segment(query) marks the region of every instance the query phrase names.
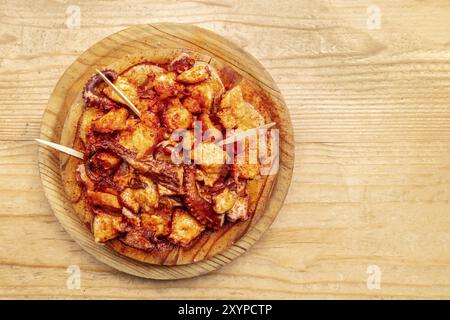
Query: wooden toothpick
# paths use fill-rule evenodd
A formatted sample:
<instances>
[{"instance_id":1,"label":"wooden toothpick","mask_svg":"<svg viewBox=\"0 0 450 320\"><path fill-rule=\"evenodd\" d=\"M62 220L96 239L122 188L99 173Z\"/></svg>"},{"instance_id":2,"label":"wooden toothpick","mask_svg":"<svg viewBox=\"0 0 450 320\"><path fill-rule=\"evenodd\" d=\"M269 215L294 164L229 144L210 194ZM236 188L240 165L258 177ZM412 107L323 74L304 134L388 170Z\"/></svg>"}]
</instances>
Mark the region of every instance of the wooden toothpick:
<instances>
[{"instance_id":1,"label":"wooden toothpick","mask_svg":"<svg viewBox=\"0 0 450 320\"><path fill-rule=\"evenodd\" d=\"M258 130L267 129L268 129L272 127L277 123L273 122L268 124L267 124L254 128L244 131L240 132L225 139L218 143L219 147L220 146L239 141L258 132Z\"/></svg>"},{"instance_id":2,"label":"wooden toothpick","mask_svg":"<svg viewBox=\"0 0 450 320\"><path fill-rule=\"evenodd\" d=\"M96 71L102 78L120 97L139 118L141 118L141 114L139 110L137 108L117 87L99 70L97 68Z\"/></svg>"},{"instance_id":3,"label":"wooden toothpick","mask_svg":"<svg viewBox=\"0 0 450 320\"><path fill-rule=\"evenodd\" d=\"M71 148L59 144L44 140L40 139L35 139L37 142L43 145L48 146L52 148L62 152L80 159L84 159L84 155L83 153Z\"/></svg>"}]
</instances>

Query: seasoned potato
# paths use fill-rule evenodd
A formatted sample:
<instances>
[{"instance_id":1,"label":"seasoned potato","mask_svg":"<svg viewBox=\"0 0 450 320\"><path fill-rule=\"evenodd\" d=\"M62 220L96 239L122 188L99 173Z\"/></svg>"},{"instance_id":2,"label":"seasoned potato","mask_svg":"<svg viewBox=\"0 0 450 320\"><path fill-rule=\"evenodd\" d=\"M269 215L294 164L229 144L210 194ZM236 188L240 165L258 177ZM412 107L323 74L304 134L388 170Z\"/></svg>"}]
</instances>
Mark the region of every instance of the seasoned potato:
<instances>
[{"instance_id":1,"label":"seasoned potato","mask_svg":"<svg viewBox=\"0 0 450 320\"><path fill-rule=\"evenodd\" d=\"M171 130L180 129L187 129L191 127L193 122L193 117L191 113L180 103L178 99L174 100L178 102L172 102L166 110L163 115L162 119L165 126Z\"/></svg>"},{"instance_id":2,"label":"seasoned potato","mask_svg":"<svg viewBox=\"0 0 450 320\"><path fill-rule=\"evenodd\" d=\"M141 99L140 96L141 93L139 87L144 84L148 76L157 76L163 73L164 69L153 65L145 64L141 64L132 68L117 78L114 83L116 86L142 113L150 108L155 104L157 100L147 99ZM127 104L111 87L107 86L103 91L109 98L122 104ZM150 89L155 85L151 82L145 86L145 89Z\"/></svg>"},{"instance_id":3,"label":"seasoned potato","mask_svg":"<svg viewBox=\"0 0 450 320\"><path fill-rule=\"evenodd\" d=\"M215 144L211 142L204 142L197 145L194 150L194 156L195 162L199 164L202 169L207 173L220 173L223 169L225 162L226 158L226 154L222 147Z\"/></svg>"},{"instance_id":4,"label":"seasoned potato","mask_svg":"<svg viewBox=\"0 0 450 320\"><path fill-rule=\"evenodd\" d=\"M125 72L123 75L128 81L132 83L137 87L138 87L144 84L147 80L148 76L152 76L166 72L165 71L165 70L155 65L147 64L148 63L143 63L134 66Z\"/></svg>"},{"instance_id":5,"label":"seasoned potato","mask_svg":"<svg viewBox=\"0 0 450 320\"><path fill-rule=\"evenodd\" d=\"M109 171L112 170L117 169L121 162L121 158L112 154L108 152L98 152L93 156L92 161L96 167L101 168L101 170Z\"/></svg>"},{"instance_id":6,"label":"seasoned potato","mask_svg":"<svg viewBox=\"0 0 450 320\"><path fill-rule=\"evenodd\" d=\"M260 113L250 104L244 101L241 88L240 86L237 86L227 92L223 97L220 106L220 110L216 113L225 128L237 128L242 130L246 130L260 126L265 123L264 119Z\"/></svg>"},{"instance_id":7,"label":"seasoned potato","mask_svg":"<svg viewBox=\"0 0 450 320\"><path fill-rule=\"evenodd\" d=\"M134 189L130 188L126 188L120 195L121 200L123 204L133 212L137 214L141 208L144 211L148 211L157 206L159 199L159 195L157 190L157 186L149 179L141 175L141 180L146 184L145 188Z\"/></svg>"},{"instance_id":8,"label":"seasoned potato","mask_svg":"<svg viewBox=\"0 0 450 320\"><path fill-rule=\"evenodd\" d=\"M199 181L203 181L204 185L207 186L211 187L219 180L222 175L219 173L207 173L202 170L198 169L197 171L196 169L196 180Z\"/></svg>"},{"instance_id":9,"label":"seasoned potato","mask_svg":"<svg viewBox=\"0 0 450 320\"><path fill-rule=\"evenodd\" d=\"M200 120L202 124L202 128L205 140L214 142L223 138L221 130L219 125L215 125L208 114L203 113L199 116L198 120Z\"/></svg>"},{"instance_id":10,"label":"seasoned potato","mask_svg":"<svg viewBox=\"0 0 450 320\"><path fill-rule=\"evenodd\" d=\"M137 215L135 214L127 208L123 206L122 211L122 215L126 217L129 222L135 227L140 227L141 221L140 222L141 218Z\"/></svg>"},{"instance_id":11,"label":"seasoned potato","mask_svg":"<svg viewBox=\"0 0 450 320\"><path fill-rule=\"evenodd\" d=\"M120 132L118 139L119 144L128 149L137 153L137 157L141 157L148 151L158 143L160 138L160 132L159 128L154 128L147 126L142 122L140 122L133 127L129 129Z\"/></svg>"},{"instance_id":12,"label":"seasoned potato","mask_svg":"<svg viewBox=\"0 0 450 320\"><path fill-rule=\"evenodd\" d=\"M178 95L183 89L182 85L176 82L176 77L177 77L176 73L172 72L167 72L169 73L164 73L156 75L153 81L154 90L161 96L161 99Z\"/></svg>"},{"instance_id":13,"label":"seasoned potato","mask_svg":"<svg viewBox=\"0 0 450 320\"><path fill-rule=\"evenodd\" d=\"M79 127L79 135L82 141L86 144L87 140L87 136L91 128L94 121L99 118L103 115L102 111L96 108L86 108L82 116Z\"/></svg>"},{"instance_id":14,"label":"seasoned potato","mask_svg":"<svg viewBox=\"0 0 450 320\"><path fill-rule=\"evenodd\" d=\"M227 213L227 219L232 222L234 222L238 220L247 220L248 218L248 197L239 197L236 201L233 207Z\"/></svg>"},{"instance_id":15,"label":"seasoned potato","mask_svg":"<svg viewBox=\"0 0 450 320\"><path fill-rule=\"evenodd\" d=\"M142 226L152 231L156 237L164 237L170 234L171 230L171 226L172 212L166 208L161 210L157 210L150 212L144 212L141 216Z\"/></svg>"},{"instance_id":16,"label":"seasoned potato","mask_svg":"<svg viewBox=\"0 0 450 320\"><path fill-rule=\"evenodd\" d=\"M118 236L125 229L123 217L121 216L112 215L104 213L95 215L92 226L95 242L105 242L114 238Z\"/></svg>"},{"instance_id":17,"label":"seasoned potato","mask_svg":"<svg viewBox=\"0 0 450 320\"><path fill-rule=\"evenodd\" d=\"M118 88L133 104L138 105L139 103L139 97L137 91L137 86L133 83L123 76L118 76L114 84ZM126 102L108 85L103 91L109 98L115 101L126 105Z\"/></svg>"},{"instance_id":18,"label":"seasoned potato","mask_svg":"<svg viewBox=\"0 0 450 320\"><path fill-rule=\"evenodd\" d=\"M187 96L183 101L183 106L190 112L195 114L197 113L201 113L202 111L202 107L197 99Z\"/></svg>"},{"instance_id":19,"label":"seasoned potato","mask_svg":"<svg viewBox=\"0 0 450 320\"><path fill-rule=\"evenodd\" d=\"M234 164L234 169L239 177L241 178L248 179L253 179L257 177L260 171L260 165L256 163L255 164L243 163L241 164Z\"/></svg>"},{"instance_id":20,"label":"seasoned potato","mask_svg":"<svg viewBox=\"0 0 450 320\"><path fill-rule=\"evenodd\" d=\"M198 84L190 86L189 89L191 93L189 97L186 98L189 102L193 104L193 102L190 102L190 98L196 100L199 106L203 112L208 113L210 110L214 100L215 96L215 91L213 86L210 81L205 81Z\"/></svg>"},{"instance_id":21,"label":"seasoned potato","mask_svg":"<svg viewBox=\"0 0 450 320\"><path fill-rule=\"evenodd\" d=\"M92 205L96 205L106 207L112 209L121 209L121 205L119 203L117 196L108 193L92 191L91 190L87 190L87 198L90 202Z\"/></svg>"},{"instance_id":22,"label":"seasoned potato","mask_svg":"<svg viewBox=\"0 0 450 320\"><path fill-rule=\"evenodd\" d=\"M239 142L240 145L245 147L244 151L235 157L235 163L233 164L233 168L238 177L246 179L254 179L259 175L260 171L260 165L258 162L258 152L256 143L254 144L250 143L247 139Z\"/></svg>"},{"instance_id":23,"label":"seasoned potato","mask_svg":"<svg viewBox=\"0 0 450 320\"><path fill-rule=\"evenodd\" d=\"M184 83L189 84L193 84L201 82L209 78L210 74L210 70L207 66L199 65L191 68L185 71L177 76L177 80Z\"/></svg>"},{"instance_id":24,"label":"seasoned potato","mask_svg":"<svg viewBox=\"0 0 450 320\"><path fill-rule=\"evenodd\" d=\"M128 112L126 108L120 108L118 109L113 109L98 119L93 122L93 130L97 132L104 133L110 133L118 130L122 130L126 128L126 121L128 117Z\"/></svg>"},{"instance_id":25,"label":"seasoned potato","mask_svg":"<svg viewBox=\"0 0 450 320\"><path fill-rule=\"evenodd\" d=\"M181 245L182 246L187 246L196 238L202 233L205 227L198 222L195 218L190 215L185 211L180 209L176 209L173 215L171 227L171 232L168 238L172 243Z\"/></svg>"},{"instance_id":26,"label":"seasoned potato","mask_svg":"<svg viewBox=\"0 0 450 320\"><path fill-rule=\"evenodd\" d=\"M224 188L221 192L217 194L212 196L212 200L213 206L214 211L220 214L222 214L233 208L237 199L237 194L229 190L229 188Z\"/></svg>"}]
</instances>

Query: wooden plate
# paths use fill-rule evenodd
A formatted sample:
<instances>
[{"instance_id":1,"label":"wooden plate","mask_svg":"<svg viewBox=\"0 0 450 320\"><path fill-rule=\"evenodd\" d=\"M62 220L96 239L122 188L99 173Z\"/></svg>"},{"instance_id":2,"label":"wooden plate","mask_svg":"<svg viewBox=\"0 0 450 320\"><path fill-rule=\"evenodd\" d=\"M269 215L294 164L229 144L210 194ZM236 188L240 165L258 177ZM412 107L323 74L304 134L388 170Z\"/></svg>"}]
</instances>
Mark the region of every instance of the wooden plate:
<instances>
[{"instance_id":1,"label":"wooden plate","mask_svg":"<svg viewBox=\"0 0 450 320\"><path fill-rule=\"evenodd\" d=\"M39 167L44 190L55 215L66 230L81 247L101 261L121 271L140 277L158 279L176 279L193 277L210 272L230 262L251 247L270 226L282 205L290 184L294 160L294 145L291 121L286 107L278 88L268 73L257 60L234 44L212 32L192 25L174 24L156 24L148 25L134 26L112 35L99 42L82 54L66 71L57 84L50 98L42 120L40 138L68 145L63 134L64 123L72 121L67 118L77 116L73 109L78 107L80 93L85 83L97 68L102 68L128 56L146 52L166 50L181 50L190 52L205 59L230 66L256 87L262 88L274 103L274 109L270 111L280 130L280 154L278 174L271 184L272 188L265 190L267 201L264 207L259 208L258 219L253 219L246 232L238 241L217 251L216 255L201 261L183 265L166 266L149 264L131 259L117 253L107 246L103 246L94 242L91 232L82 223L77 216L63 188L61 176L61 163L67 162L67 157L44 147L39 147Z\"/></svg>"}]
</instances>

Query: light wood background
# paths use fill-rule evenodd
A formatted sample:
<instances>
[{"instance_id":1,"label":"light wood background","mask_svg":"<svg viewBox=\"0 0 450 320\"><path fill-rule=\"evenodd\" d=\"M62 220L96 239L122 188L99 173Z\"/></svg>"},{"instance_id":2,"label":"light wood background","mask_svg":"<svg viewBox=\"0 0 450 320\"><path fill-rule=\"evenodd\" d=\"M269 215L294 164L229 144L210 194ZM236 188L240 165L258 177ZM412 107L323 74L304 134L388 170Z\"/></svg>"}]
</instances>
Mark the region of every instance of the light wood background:
<instances>
[{"instance_id":1,"label":"light wood background","mask_svg":"<svg viewBox=\"0 0 450 320\"><path fill-rule=\"evenodd\" d=\"M0 1L0 298L7 298L300 298L450 298L450 39L450 1L341 0L289 1L81 1ZM258 243L245 254L219 271L194 279L168 282L145 280L120 273L97 261L72 241L53 216L40 184L37 163L37 147L32 140L38 136L40 120L48 98L58 79L79 54L101 39L132 24L164 22L192 23L214 31L232 40L259 59L277 82L286 100L295 127L296 157L293 182L285 204L274 224ZM67 6L74 3L81 8L81 29L68 29L65 24ZM368 4L375 4L382 10L381 30L369 30L367 26ZM81 270L81 289L71 289L66 286L69 265L78 265ZM381 288L369 290L367 268L373 265L381 269Z\"/></svg>"}]
</instances>

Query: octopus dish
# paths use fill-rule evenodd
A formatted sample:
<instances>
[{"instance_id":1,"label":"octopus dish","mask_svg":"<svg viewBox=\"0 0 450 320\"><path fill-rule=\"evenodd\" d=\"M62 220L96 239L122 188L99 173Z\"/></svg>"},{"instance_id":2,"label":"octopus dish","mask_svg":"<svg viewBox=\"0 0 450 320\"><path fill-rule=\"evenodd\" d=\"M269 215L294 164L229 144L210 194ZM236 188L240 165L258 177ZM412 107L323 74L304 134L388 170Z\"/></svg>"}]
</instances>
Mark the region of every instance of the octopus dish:
<instances>
[{"instance_id":1,"label":"octopus dish","mask_svg":"<svg viewBox=\"0 0 450 320\"><path fill-rule=\"evenodd\" d=\"M135 114L115 91L96 73L87 81L81 94L84 105L82 113L76 123L73 145L85 155L82 160L73 158L62 166L64 186L78 216L88 227L97 243L106 245L121 254L147 263L168 265L183 264L208 258L225 249L241 237L258 217L254 212L263 207L275 175L271 170L276 154L273 129L260 131L252 137L226 144L223 139L273 122L268 111L273 103L263 90L255 87L230 67L213 65L197 60L187 52L172 56L153 59L142 57L130 57L101 71L139 109L139 115ZM225 243L217 244L227 234Z\"/></svg>"}]
</instances>

